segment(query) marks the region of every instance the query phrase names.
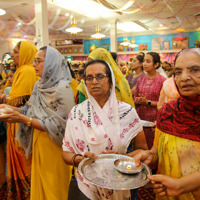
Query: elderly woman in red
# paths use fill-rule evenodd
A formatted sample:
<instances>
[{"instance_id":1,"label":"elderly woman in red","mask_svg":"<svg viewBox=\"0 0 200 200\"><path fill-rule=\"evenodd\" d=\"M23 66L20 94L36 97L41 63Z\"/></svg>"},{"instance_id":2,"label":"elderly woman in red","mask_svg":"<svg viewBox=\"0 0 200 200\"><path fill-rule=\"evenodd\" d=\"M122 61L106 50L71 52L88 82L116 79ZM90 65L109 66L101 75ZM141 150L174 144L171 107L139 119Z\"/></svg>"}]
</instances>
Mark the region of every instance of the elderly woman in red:
<instances>
[{"instance_id":1,"label":"elderly woman in red","mask_svg":"<svg viewBox=\"0 0 200 200\"><path fill-rule=\"evenodd\" d=\"M194 48L190 49L185 49L178 54L175 63L175 83L181 96L175 101L171 101L163 106L158 113L157 122L157 127L155 135L154 145L150 151L141 151L132 153L131 155L140 160L146 163L157 164L158 166L157 174L160 175L149 176L155 193L157 193L157 198L164 200L166 199L175 200L175 196L180 200L197 200L200 196L200 116L200 48Z\"/></svg>"}]
</instances>

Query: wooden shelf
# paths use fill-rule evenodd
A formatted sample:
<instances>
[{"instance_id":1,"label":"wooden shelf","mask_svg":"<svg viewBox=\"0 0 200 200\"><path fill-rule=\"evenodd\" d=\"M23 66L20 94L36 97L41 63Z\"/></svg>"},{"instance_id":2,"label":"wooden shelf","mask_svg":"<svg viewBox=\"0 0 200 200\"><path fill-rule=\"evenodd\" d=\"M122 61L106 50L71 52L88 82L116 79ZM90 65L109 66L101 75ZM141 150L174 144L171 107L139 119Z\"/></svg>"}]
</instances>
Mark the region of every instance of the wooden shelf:
<instances>
[{"instance_id":1,"label":"wooden shelf","mask_svg":"<svg viewBox=\"0 0 200 200\"><path fill-rule=\"evenodd\" d=\"M72 54L62 54L64 57L69 56L74 56L72 57L76 56L78 57L79 56L88 56L88 54L76 54L70 53Z\"/></svg>"}]
</instances>

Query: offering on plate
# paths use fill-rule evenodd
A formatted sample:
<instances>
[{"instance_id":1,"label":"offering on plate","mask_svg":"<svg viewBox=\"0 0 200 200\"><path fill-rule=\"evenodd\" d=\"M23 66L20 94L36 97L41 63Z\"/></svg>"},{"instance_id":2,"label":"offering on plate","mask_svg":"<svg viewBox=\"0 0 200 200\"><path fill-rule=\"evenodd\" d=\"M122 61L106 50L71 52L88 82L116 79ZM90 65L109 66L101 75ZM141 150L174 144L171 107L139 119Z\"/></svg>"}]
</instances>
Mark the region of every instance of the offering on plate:
<instances>
[{"instance_id":1,"label":"offering on plate","mask_svg":"<svg viewBox=\"0 0 200 200\"><path fill-rule=\"evenodd\" d=\"M135 174L141 172L141 171L143 168L144 167L142 163L138 166L136 166L135 159L133 158L123 158L115 160L114 164L117 170L122 173L131 174Z\"/></svg>"},{"instance_id":2,"label":"offering on plate","mask_svg":"<svg viewBox=\"0 0 200 200\"><path fill-rule=\"evenodd\" d=\"M109 189L118 190L124 190L135 189L141 187L145 185L149 182L147 175L151 173L150 172L149 168L143 163L142 162L140 166L139 164L140 169L137 169L138 171L133 173L133 168L135 171L136 167L135 162L134 163L134 158L128 156L117 154L101 154L95 159L85 158L79 163L78 170L81 176L94 185ZM115 161L120 160L123 159L126 161L126 165L124 165L126 169L126 173L122 172L119 171L115 165ZM125 164L120 162L119 162L121 164Z\"/></svg>"}]
</instances>

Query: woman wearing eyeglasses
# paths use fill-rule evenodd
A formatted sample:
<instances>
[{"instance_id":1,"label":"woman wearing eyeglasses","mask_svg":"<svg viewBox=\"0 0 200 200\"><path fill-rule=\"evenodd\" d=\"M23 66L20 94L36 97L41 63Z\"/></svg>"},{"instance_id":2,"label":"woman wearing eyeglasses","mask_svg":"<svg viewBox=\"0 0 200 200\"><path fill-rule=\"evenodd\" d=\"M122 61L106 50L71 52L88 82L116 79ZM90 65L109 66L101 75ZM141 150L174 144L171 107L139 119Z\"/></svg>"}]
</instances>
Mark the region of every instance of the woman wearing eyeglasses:
<instances>
[{"instance_id":1,"label":"woman wearing eyeglasses","mask_svg":"<svg viewBox=\"0 0 200 200\"><path fill-rule=\"evenodd\" d=\"M134 108L128 104L117 100L115 92L115 80L113 71L109 64L102 60L92 60L86 64L85 75L85 86L88 98L88 99L74 107L70 113L65 132L65 136L63 142L63 158L67 164L77 167L81 160L85 158L85 157L96 158L99 154L113 152L117 152L121 154L125 154L131 141L134 140L135 148L148 149L140 120ZM91 184L86 180L81 177L80 173L77 173L77 179L79 188L84 194L86 199L118 199L123 200L130 196L130 191L114 191L97 187Z\"/></svg>"},{"instance_id":2,"label":"woman wearing eyeglasses","mask_svg":"<svg viewBox=\"0 0 200 200\"><path fill-rule=\"evenodd\" d=\"M142 151L142 150L131 153L131 155L147 164L154 164L158 166L157 175L149 176L152 184L151 185L157 195L157 199L165 200L166 199L172 200L176 199L183 200L198 200L200 196L200 119L200 48L192 48L190 49L185 49L178 54L176 58L174 70L174 80L180 96L176 101L171 101L167 103L159 110L157 118L157 126L155 134L154 145L150 151Z\"/></svg>"},{"instance_id":3,"label":"woman wearing eyeglasses","mask_svg":"<svg viewBox=\"0 0 200 200\"><path fill-rule=\"evenodd\" d=\"M7 164L7 199L29 199L30 195L30 185L31 163L31 156L28 158L25 157L24 152L19 142L15 140L17 127L18 127L18 123L7 123L7 160L6 158ZM29 98L32 92L34 85L37 80L36 76L35 71L32 65L32 60L35 56L36 52L38 51L36 47L30 43L25 41L21 41L15 46L12 54L11 55L15 65L16 65L16 73L15 71L12 87L10 92L9 99L3 99L6 100L8 105L17 107L23 106ZM3 163L3 158L0 158L0 162Z\"/></svg>"},{"instance_id":4,"label":"woman wearing eyeglasses","mask_svg":"<svg viewBox=\"0 0 200 200\"><path fill-rule=\"evenodd\" d=\"M12 123L17 121L19 124L16 134L16 141L18 141L20 145L20 152L25 152L26 158L30 158L31 153L32 155L31 178L31 195L29 195L30 190L26 192L27 195L19 198L13 197L7 199L27 199L36 200L40 199L51 200L66 200L68 196L68 191L70 176L70 172L71 168L65 164L62 158L62 142L65 131L67 117L74 104L74 95L70 85L72 79L70 71L64 57L55 49L49 46L42 48L37 52L33 61L33 65L35 69L35 74L41 78L35 85L31 97L24 107L18 108L12 106L0 105L0 108L7 107L12 110L5 111L5 115L0 116L0 120ZM14 169L19 166L13 166Z\"/></svg>"},{"instance_id":5,"label":"woman wearing eyeglasses","mask_svg":"<svg viewBox=\"0 0 200 200\"><path fill-rule=\"evenodd\" d=\"M134 106L134 102L132 96L132 95L128 82L125 77L124 77L117 64L112 57L111 53L107 50L103 48L97 48L90 53L88 57L88 61L92 60L99 59L106 61L111 67L113 71L115 79L115 90L117 99L121 101L125 102L133 106ZM87 97L87 95L83 81L82 80L78 87L79 95L79 103L83 102Z\"/></svg>"}]
</instances>

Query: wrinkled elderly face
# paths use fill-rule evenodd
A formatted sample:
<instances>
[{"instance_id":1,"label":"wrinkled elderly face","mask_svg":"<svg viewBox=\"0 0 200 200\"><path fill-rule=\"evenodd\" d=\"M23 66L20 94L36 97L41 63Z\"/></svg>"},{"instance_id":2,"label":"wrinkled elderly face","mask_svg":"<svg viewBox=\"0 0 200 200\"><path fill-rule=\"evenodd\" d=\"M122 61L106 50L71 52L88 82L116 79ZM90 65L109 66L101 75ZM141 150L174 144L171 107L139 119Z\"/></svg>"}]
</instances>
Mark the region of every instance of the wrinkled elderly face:
<instances>
[{"instance_id":1,"label":"wrinkled elderly face","mask_svg":"<svg viewBox=\"0 0 200 200\"><path fill-rule=\"evenodd\" d=\"M192 97L200 95L200 55L199 55L196 53L191 51L187 51L180 54L176 61L174 71L175 69L175 81L178 87L180 94L184 96Z\"/></svg>"}]
</instances>

